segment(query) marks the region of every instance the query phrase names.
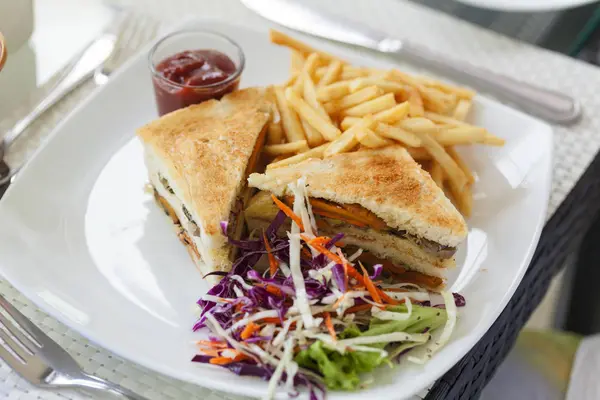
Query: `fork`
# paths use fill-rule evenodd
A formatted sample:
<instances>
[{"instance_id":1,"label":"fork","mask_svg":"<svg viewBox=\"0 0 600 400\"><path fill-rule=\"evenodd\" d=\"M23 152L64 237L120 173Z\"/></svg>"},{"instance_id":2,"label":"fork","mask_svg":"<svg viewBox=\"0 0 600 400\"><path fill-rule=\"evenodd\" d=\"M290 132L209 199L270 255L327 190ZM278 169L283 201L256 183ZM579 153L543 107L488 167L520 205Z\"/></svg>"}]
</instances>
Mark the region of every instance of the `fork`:
<instances>
[{"instance_id":1,"label":"fork","mask_svg":"<svg viewBox=\"0 0 600 400\"><path fill-rule=\"evenodd\" d=\"M159 27L159 23L149 17L122 10L117 10L121 12L114 25L118 28L118 37L115 32L110 32L116 36L116 40L112 51L108 57L92 74L95 84L99 86L105 84L108 80L110 76L123 62L127 58L140 46L145 44L155 37ZM21 163L19 167L10 168L3 160L4 156L3 144L0 143L0 199L8 185L26 162ZM18 131L23 132L28 125L40 115L37 115ZM20 133L10 139L10 143L15 140Z\"/></svg>"},{"instance_id":2,"label":"fork","mask_svg":"<svg viewBox=\"0 0 600 400\"><path fill-rule=\"evenodd\" d=\"M130 57L133 52L151 40L155 37L159 28L159 23L150 17L138 14L126 13L119 37L117 39L114 50L109 57L94 73L94 80L97 85L102 85L106 83L111 75L119 66L123 64L124 60Z\"/></svg>"},{"instance_id":3,"label":"fork","mask_svg":"<svg viewBox=\"0 0 600 400\"><path fill-rule=\"evenodd\" d=\"M30 321L4 298L0 295L0 305L16 323L11 322L4 314L0 312L0 322L5 329L0 329L0 337L4 342L0 347L0 357L20 375L34 385L44 388L64 388L75 387L110 393L123 399L138 400L147 400L146 398L120 386L96 377L86 374L72 357L68 353Z\"/></svg>"}]
</instances>

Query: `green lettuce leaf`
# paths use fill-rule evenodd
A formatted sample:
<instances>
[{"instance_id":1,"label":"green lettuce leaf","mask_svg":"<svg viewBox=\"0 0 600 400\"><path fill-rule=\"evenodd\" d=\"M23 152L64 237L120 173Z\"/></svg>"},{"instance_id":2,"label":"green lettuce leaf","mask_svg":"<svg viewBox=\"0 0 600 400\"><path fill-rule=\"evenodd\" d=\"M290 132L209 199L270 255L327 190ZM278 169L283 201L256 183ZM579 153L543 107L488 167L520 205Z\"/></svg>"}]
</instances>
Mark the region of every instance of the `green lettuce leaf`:
<instances>
[{"instance_id":1,"label":"green lettuce leaf","mask_svg":"<svg viewBox=\"0 0 600 400\"><path fill-rule=\"evenodd\" d=\"M342 354L335 350L329 348L321 341L316 341L308 348L299 352L294 359L300 366L314 371L322 375L328 388L335 390L356 390L360 385L360 374L371 372L380 365L384 363L391 365L391 357L382 357L380 353L374 352L355 351ZM446 312L442 309L413 305L411 316L405 321L392 321L373 319L370 324L369 329L361 332L359 328L354 325L348 327L338 335L340 340L362 336L375 336L393 332L422 333L427 327L431 331L437 329L446 322ZM388 311L407 313L406 305L389 307ZM383 350L389 343L377 343L369 346ZM400 348L403 343L396 343L390 351L390 356L398 355L392 350Z\"/></svg>"}]
</instances>

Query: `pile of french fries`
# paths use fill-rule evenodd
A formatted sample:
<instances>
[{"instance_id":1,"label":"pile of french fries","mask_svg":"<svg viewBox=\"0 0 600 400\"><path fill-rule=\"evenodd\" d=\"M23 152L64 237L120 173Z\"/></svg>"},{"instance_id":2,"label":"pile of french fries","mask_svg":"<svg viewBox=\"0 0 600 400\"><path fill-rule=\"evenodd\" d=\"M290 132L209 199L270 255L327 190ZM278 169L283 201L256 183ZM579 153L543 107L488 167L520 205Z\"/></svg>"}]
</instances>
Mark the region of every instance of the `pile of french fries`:
<instances>
[{"instance_id":1,"label":"pile of french fries","mask_svg":"<svg viewBox=\"0 0 600 400\"><path fill-rule=\"evenodd\" d=\"M504 140L493 135L484 128L466 123L475 93L471 90L423 77L409 75L396 69L386 70L353 66L327 53L322 52L273 29L270 35L271 42L291 48L291 78L283 85L274 87L274 100L273 117L268 127L267 144L263 151L272 160L267 169L290 165L311 158L326 158L339 153L395 145L403 146L445 192L464 216L470 216L472 207L472 186L475 180L473 173L455 150L454 146L477 144L504 146Z\"/></svg>"}]
</instances>

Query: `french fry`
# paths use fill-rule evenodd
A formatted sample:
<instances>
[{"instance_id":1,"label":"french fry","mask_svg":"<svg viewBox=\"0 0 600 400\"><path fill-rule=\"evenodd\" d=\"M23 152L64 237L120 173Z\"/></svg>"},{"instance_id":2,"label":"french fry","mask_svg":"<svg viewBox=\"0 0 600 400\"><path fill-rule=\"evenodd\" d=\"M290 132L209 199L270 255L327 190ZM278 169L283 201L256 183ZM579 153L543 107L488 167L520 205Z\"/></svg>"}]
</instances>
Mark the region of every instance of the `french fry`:
<instances>
[{"instance_id":1,"label":"french fry","mask_svg":"<svg viewBox=\"0 0 600 400\"><path fill-rule=\"evenodd\" d=\"M338 78L341 80L349 80L354 79L360 77L366 76L370 73L367 69L355 67L348 65L344 65L340 73ZM315 76L320 79L324 77L327 72L327 67L320 67L315 72Z\"/></svg>"},{"instance_id":2,"label":"french fry","mask_svg":"<svg viewBox=\"0 0 600 400\"><path fill-rule=\"evenodd\" d=\"M438 124L445 124L457 126L463 126L467 125L468 126L469 124L451 117L432 112L428 111L425 111L424 116L430 120Z\"/></svg>"},{"instance_id":3,"label":"french fry","mask_svg":"<svg viewBox=\"0 0 600 400\"><path fill-rule=\"evenodd\" d=\"M379 96L383 94L383 91L375 86L371 86L361 90L347 95L339 99L325 104L324 107L325 111L330 114L333 114L338 112L355 106L366 102Z\"/></svg>"},{"instance_id":4,"label":"french fry","mask_svg":"<svg viewBox=\"0 0 600 400\"><path fill-rule=\"evenodd\" d=\"M303 96L305 101L318 112L328 121L331 121L331 119L321 103L318 101L315 87L311 77L306 71L303 71L303 82L304 80L303 89Z\"/></svg>"},{"instance_id":5,"label":"french fry","mask_svg":"<svg viewBox=\"0 0 600 400\"><path fill-rule=\"evenodd\" d=\"M346 116L353 116L360 117L365 116L371 114L375 114L393 107L396 105L395 99L392 93L386 94L350 108L343 111L342 110L342 114Z\"/></svg>"},{"instance_id":6,"label":"french fry","mask_svg":"<svg viewBox=\"0 0 600 400\"><path fill-rule=\"evenodd\" d=\"M356 117L344 117L340 125L341 129L344 131L348 129L355 124L361 121L362 118Z\"/></svg>"},{"instance_id":7,"label":"french fry","mask_svg":"<svg viewBox=\"0 0 600 400\"><path fill-rule=\"evenodd\" d=\"M284 134L279 111L277 104L276 95L275 96L274 86L270 86L266 92L266 96L267 96L270 102L270 111L271 117L269 122L267 126L267 135L266 144L278 144L282 142Z\"/></svg>"},{"instance_id":8,"label":"french fry","mask_svg":"<svg viewBox=\"0 0 600 400\"><path fill-rule=\"evenodd\" d=\"M465 187L461 193L456 193L455 189L451 186L449 187L451 196L456 207L461 213L465 217L470 217L472 213L472 205L473 199L472 190L471 186Z\"/></svg>"},{"instance_id":9,"label":"french fry","mask_svg":"<svg viewBox=\"0 0 600 400\"><path fill-rule=\"evenodd\" d=\"M284 160L285 159L290 157L290 155L288 154L281 154L283 155L279 155L272 160L271 163L277 163Z\"/></svg>"},{"instance_id":10,"label":"french fry","mask_svg":"<svg viewBox=\"0 0 600 400\"><path fill-rule=\"evenodd\" d=\"M441 166L437 161L433 160L431 164L430 171L429 171L432 179L437 185L439 187L443 190L444 182L444 172Z\"/></svg>"},{"instance_id":11,"label":"french fry","mask_svg":"<svg viewBox=\"0 0 600 400\"><path fill-rule=\"evenodd\" d=\"M342 71L343 64L340 61L336 60L329 64L326 71L323 75L318 82L318 87L324 87L331 84L336 81L339 77Z\"/></svg>"},{"instance_id":12,"label":"french fry","mask_svg":"<svg viewBox=\"0 0 600 400\"><path fill-rule=\"evenodd\" d=\"M402 84L379 77L374 77L369 77L357 78L351 81L350 86L350 90L354 92L369 86L376 86L383 90L386 93L406 93L407 91L406 87Z\"/></svg>"},{"instance_id":13,"label":"french fry","mask_svg":"<svg viewBox=\"0 0 600 400\"><path fill-rule=\"evenodd\" d=\"M288 142L297 142L305 139L301 124L297 114L289 105L283 90L281 87L274 87L278 109L281 115L281 119L284 132Z\"/></svg>"},{"instance_id":14,"label":"french fry","mask_svg":"<svg viewBox=\"0 0 600 400\"><path fill-rule=\"evenodd\" d=\"M408 103L404 102L393 107L387 110L382 111L372 116L376 122L382 122L386 124L392 124L397 122L401 119L405 117L408 111ZM344 131L349 128L356 123L362 119L358 117L345 117L342 121L341 126Z\"/></svg>"},{"instance_id":15,"label":"french fry","mask_svg":"<svg viewBox=\"0 0 600 400\"><path fill-rule=\"evenodd\" d=\"M465 121L466 120L470 110L472 106L472 101L467 99L460 99L457 104L453 112L452 117L457 120L461 121Z\"/></svg>"},{"instance_id":16,"label":"french fry","mask_svg":"<svg viewBox=\"0 0 600 400\"><path fill-rule=\"evenodd\" d=\"M488 136L488 131L484 128L472 126L460 126L447 129L443 129L439 128L434 136L437 141L443 146L448 146L466 144L483 143Z\"/></svg>"},{"instance_id":17,"label":"french fry","mask_svg":"<svg viewBox=\"0 0 600 400\"><path fill-rule=\"evenodd\" d=\"M302 119L301 122L306 138L308 144L311 148L319 145L323 143L324 139L320 132L319 132L309 124L306 120Z\"/></svg>"},{"instance_id":18,"label":"french fry","mask_svg":"<svg viewBox=\"0 0 600 400\"><path fill-rule=\"evenodd\" d=\"M433 122L426 118L407 118L400 121L396 125L399 127L412 132L419 133L436 133L439 129Z\"/></svg>"},{"instance_id":19,"label":"french fry","mask_svg":"<svg viewBox=\"0 0 600 400\"><path fill-rule=\"evenodd\" d=\"M325 150L331 143L326 143L319 146L309 150L281 160L270 164L267 166L267 170L275 168L278 168L287 166L292 165L311 158L322 158Z\"/></svg>"},{"instance_id":20,"label":"french fry","mask_svg":"<svg viewBox=\"0 0 600 400\"><path fill-rule=\"evenodd\" d=\"M358 133L365 129L370 129L373 123L372 119L363 119L359 122L346 131L338 138L332 142L330 144L325 151L324 154L325 157L329 157L333 155L338 153L347 152L351 150L359 144L357 137Z\"/></svg>"},{"instance_id":21,"label":"french fry","mask_svg":"<svg viewBox=\"0 0 600 400\"><path fill-rule=\"evenodd\" d=\"M408 91L409 112L409 116L414 117L420 117L424 116L424 109L423 100L420 94L417 89L411 87Z\"/></svg>"},{"instance_id":22,"label":"french fry","mask_svg":"<svg viewBox=\"0 0 600 400\"><path fill-rule=\"evenodd\" d=\"M419 136L422 142L423 147L431 154L432 158L440 164L446 176L451 187L455 194L461 194L468 184L467 178L462 170L438 142L428 133L420 133Z\"/></svg>"},{"instance_id":23,"label":"french fry","mask_svg":"<svg viewBox=\"0 0 600 400\"><path fill-rule=\"evenodd\" d=\"M291 51L290 68L290 72L293 73L299 73L302 69L303 66L305 62L305 58L303 54L300 52L296 50L292 49Z\"/></svg>"},{"instance_id":24,"label":"french fry","mask_svg":"<svg viewBox=\"0 0 600 400\"><path fill-rule=\"evenodd\" d=\"M399 127L390 125L383 123L378 123L375 127L376 133L383 137L395 140L400 142L408 146L415 147L421 146L421 139L413 133L405 130Z\"/></svg>"},{"instance_id":25,"label":"french fry","mask_svg":"<svg viewBox=\"0 0 600 400\"><path fill-rule=\"evenodd\" d=\"M293 86L300 75L300 72L293 72L290 76L290 77L283 85L283 87L288 87Z\"/></svg>"},{"instance_id":26,"label":"french fry","mask_svg":"<svg viewBox=\"0 0 600 400\"><path fill-rule=\"evenodd\" d=\"M356 133L356 137L360 144L370 148L377 148L387 146L393 144L391 140L383 138L379 136L374 132L371 129L365 128Z\"/></svg>"},{"instance_id":27,"label":"french fry","mask_svg":"<svg viewBox=\"0 0 600 400\"><path fill-rule=\"evenodd\" d=\"M312 77L319 61L319 55L313 52L309 54L302 68L299 78L295 80L294 86L294 90L298 93L303 93L303 86L306 76Z\"/></svg>"},{"instance_id":28,"label":"french fry","mask_svg":"<svg viewBox=\"0 0 600 400\"><path fill-rule=\"evenodd\" d=\"M505 144L505 140L501 138L491 134L488 132L483 142L482 143L489 145L498 146L502 146Z\"/></svg>"},{"instance_id":29,"label":"french fry","mask_svg":"<svg viewBox=\"0 0 600 400\"><path fill-rule=\"evenodd\" d=\"M462 99L471 100L475 96L475 92L472 90L467 88L450 85L440 81L424 77L414 77L415 81L423 85L430 87L435 88L443 92L456 95L458 98Z\"/></svg>"},{"instance_id":30,"label":"french fry","mask_svg":"<svg viewBox=\"0 0 600 400\"><path fill-rule=\"evenodd\" d=\"M326 102L338 99L350 94L349 81L340 81L335 83L334 83L317 89L317 99L321 102Z\"/></svg>"},{"instance_id":31,"label":"french fry","mask_svg":"<svg viewBox=\"0 0 600 400\"><path fill-rule=\"evenodd\" d=\"M409 111L409 102L402 102L404 103L398 104L391 108L380 112L375 114L373 117L375 121L381 122L389 124L393 124L405 118Z\"/></svg>"},{"instance_id":32,"label":"french fry","mask_svg":"<svg viewBox=\"0 0 600 400\"><path fill-rule=\"evenodd\" d=\"M451 146L446 148L446 151L450 156L457 164L463 172L467 178L469 185L474 184L475 180L473 173L465 162L460 156L454 147Z\"/></svg>"},{"instance_id":33,"label":"french fry","mask_svg":"<svg viewBox=\"0 0 600 400\"><path fill-rule=\"evenodd\" d=\"M297 94L292 88L287 88L285 94L286 98L295 111L314 128L323 135L324 139L331 141L336 139L341 135L341 131L311 107L301 98Z\"/></svg>"},{"instance_id":34,"label":"french fry","mask_svg":"<svg viewBox=\"0 0 600 400\"><path fill-rule=\"evenodd\" d=\"M311 53L318 53L321 58L325 60L333 61L339 58L325 52L319 51L306 44L283 33L279 31L271 29L270 32L270 41L275 44L284 46L297 51L301 53L306 56Z\"/></svg>"},{"instance_id":35,"label":"french fry","mask_svg":"<svg viewBox=\"0 0 600 400\"><path fill-rule=\"evenodd\" d=\"M432 88L422 87L419 91L424 105L424 109L442 114L446 114L452 111L457 101L456 95L444 93L436 89Z\"/></svg>"},{"instance_id":36,"label":"french fry","mask_svg":"<svg viewBox=\"0 0 600 400\"><path fill-rule=\"evenodd\" d=\"M263 151L265 154L273 156L298 153L304 152L309 150L306 139L298 141L282 144L278 144L268 145L264 146Z\"/></svg>"}]
</instances>

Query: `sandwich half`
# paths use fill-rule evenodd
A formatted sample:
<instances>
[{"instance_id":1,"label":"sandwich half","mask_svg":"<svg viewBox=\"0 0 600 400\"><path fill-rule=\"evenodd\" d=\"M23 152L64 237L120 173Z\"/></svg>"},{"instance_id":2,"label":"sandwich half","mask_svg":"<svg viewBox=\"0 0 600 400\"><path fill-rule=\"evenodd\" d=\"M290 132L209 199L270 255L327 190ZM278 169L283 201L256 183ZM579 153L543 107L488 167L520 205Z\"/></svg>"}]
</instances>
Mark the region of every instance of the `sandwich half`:
<instances>
[{"instance_id":1,"label":"sandwich half","mask_svg":"<svg viewBox=\"0 0 600 400\"><path fill-rule=\"evenodd\" d=\"M226 95L220 101L211 100L170 113L137 130L137 134L143 145L146 165L156 200L174 222L177 234L203 275L216 271L230 271L233 251L222 231L221 223L227 221L227 233L232 237L239 237L244 227L243 218L243 207L251 195L246 183L248 175L255 170L264 141L271 105L267 89L249 88Z\"/></svg>"},{"instance_id":2,"label":"sandwich half","mask_svg":"<svg viewBox=\"0 0 600 400\"><path fill-rule=\"evenodd\" d=\"M444 274L447 269L455 266L454 255L458 246L467 236L467 226L462 216L431 178L402 147L387 147L381 149L344 153L325 159L313 159L285 167L266 170L264 174L250 174L248 181L250 186L262 190L251 199L245 212L249 229L263 229L273 218L278 210L272 201L271 194L290 204L293 200L288 184L304 176L313 213L316 217L319 234L333 235L343 232L345 245L354 246L366 250L363 260L383 264L385 270L405 281L412 281L433 290L441 289L444 284Z\"/></svg>"}]
</instances>

